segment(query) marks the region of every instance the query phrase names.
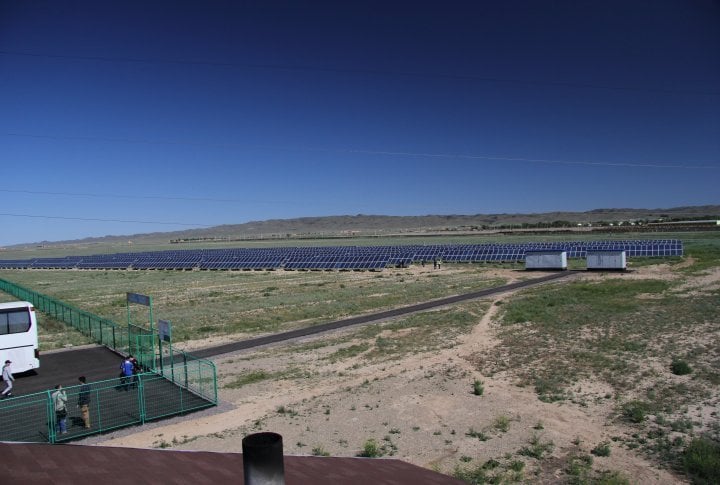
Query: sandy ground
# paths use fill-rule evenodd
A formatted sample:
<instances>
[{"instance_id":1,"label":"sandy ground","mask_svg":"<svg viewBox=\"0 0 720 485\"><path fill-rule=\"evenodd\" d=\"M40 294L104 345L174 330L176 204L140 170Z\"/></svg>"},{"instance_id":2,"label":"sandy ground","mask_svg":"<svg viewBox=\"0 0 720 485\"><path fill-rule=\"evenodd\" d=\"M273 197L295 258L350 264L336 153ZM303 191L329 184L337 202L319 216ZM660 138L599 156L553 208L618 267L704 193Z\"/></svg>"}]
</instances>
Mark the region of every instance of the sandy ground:
<instances>
[{"instance_id":1,"label":"sandy ground","mask_svg":"<svg viewBox=\"0 0 720 485\"><path fill-rule=\"evenodd\" d=\"M491 352L496 343L493 317L498 307L493 304L485 315L479 315L474 330L449 349L412 355L399 361L369 362L355 357L336 362L326 358L335 351L361 342L351 341L352 330L317 338L334 339L335 344L304 352L291 351L299 342L216 358L222 405L213 411L170 420L94 439L95 443L108 446L145 447L169 447L173 449L240 452L243 435L262 430L282 434L285 453L295 455L329 453L334 456L356 456L371 438L391 457L450 474L456 466L477 466L492 458L502 462L525 461L525 480L535 483L558 482L572 453L588 454L600 442L609 442L612 450L610 457L593 457L595 470L618 470L633 483L684 483L680 477L656 467L641 456L615 445L611 438L629 433L609 422L616 403L608 397L613 391L595 382L584 382L577 386L591 398L582 406L568 402L542 403L532 389L519 387L501 373L492 377L481 375L473 364L473 356ZM288 374L287 378L262 381L235 389L224 387L233 377L253 370ZM622 274L587 274L586 278L671 278L670 272L657 265ZM541 461L519 453L533 441L553 444L553 450ZM686 283L693 290L719 286L717 271ZM475 379L483 382L484 392L480 397L472 392ZM513 280L517 272L503 275ZM508 298L508 293L491 301Z\"/></svg>"}]
</instances>

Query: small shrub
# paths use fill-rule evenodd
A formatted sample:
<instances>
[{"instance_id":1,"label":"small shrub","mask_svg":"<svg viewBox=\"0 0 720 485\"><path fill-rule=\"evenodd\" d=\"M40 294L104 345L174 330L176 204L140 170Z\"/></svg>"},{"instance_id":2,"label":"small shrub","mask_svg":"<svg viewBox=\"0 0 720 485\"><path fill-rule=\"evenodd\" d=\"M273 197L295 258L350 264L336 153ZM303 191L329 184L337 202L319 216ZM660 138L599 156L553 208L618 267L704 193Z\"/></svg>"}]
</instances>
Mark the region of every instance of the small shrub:
<instances>
[{"instance_id":1,"label":"small shrub","mask_svg":"<svg viewBox=\"0 0 720 485\"><path fill-rule=\"evenodd\" d=\"M621 472L608 470L604 470L599 472L599 476L594 479L593 483L600 485L630 485L631 482L626 478L625 478Z\"/></svg>"},{"instance_id":2,"label":"small shrub","mask_svg":"<svg viewBox=\"0 0 720 485\"><path fill-rule=\"evenodd\" d=\"M550 441L543 442L537 434L533 434L533 436L530 441L528 446L523 447L519 452L521 455L528 456L533 458L540 459L546 454L551 453L554 449L554 443Z\"/></svg>"},{"instance_id":3,"label":"small shrub","mask_svg":"<svg viewBox=\"0 0 720 485\"><path fill-rule=\"evenodd\" d=\"M571 478L570 483L577 484L582 484L589 483L588 477L589 477L592 470L593 457L589 455L571 455L566 472Z\"/></svg>"},{"instance_id":4,"label":"small shrub","mask_svg":"<svg viewBox=\"0 0 720 485\"><path fill-rule=\"evenodd\" d=\"M488 483L498 483L497 478L490 475L488 475L488 471L497 468L501 463L491 459L483 464L472 468L461 468L460 466L456 466L452 474L452 476L473 485L478 485Z\"/></svg>"},{"instance_id":5,"label":"small shrub","mask_svg":"<svg viewBox=\"0 0 720 485\"><path fill-rule=\"evenodd\" d=\"M473 468L467 469L456 466L452 474L453 477L458 479L464 481L469 484L482 484L487 483L488 478L486 469L481 466L477 466Z\"/></svg>"},{"instance_id":6,"label":"small shrub","mask_svg":"<svg viewBox=\"0 0 720 485\"><path fill-rule=\"evenodd\" d=\"M502 432L507 432L509 429L510 420L507 416L501 415L496 418L493 425L494 428Z\"/></svg>"},{"instance_id":7,"label":"small shrub","mask_svg":"<svg viewBox=\"0 0 720 485\"><path fill-rule=\"evenodd\" d=\"M472 427L464 434L469 437L473 437L477 438L481 441L486 441L488 440L488 436L484 433L481 431L475 431Z\"/></svg>"},{"instance_id":8,"label":"small shrub","mask_svg":"<svg viewBox=\"0 0 720 485\"><path fill-rule=\"evenodd\" d=\"M382 456L382 452L376 441L374 439L370 439L365 442L362 450L358 454L357 456L361 457L376 458Z\"/></svg>"},{"instance_id":9,"label":"small shrub","mask_svg":"<svg viewBox=\"0 0 720 485\"><path fill-rule=\"evenodd\" d=\"M475 379L473 385L473 394L477 396L482 396L484 392L484 385L482 381Z\"/></svg>"},{"instance_id":10,"label":"small shrub","mask_svg":"<svg viewBox=\"0 0 720 485\"><path fill-rule=\"evenodd\" d=\"M694 423L689 419L681 419L683 418L677 420L670 423L670 427L672 431L687 433L691 431L694 427Z\"/></svg>"},{"instance_id":11,"label":"small shrub","mask_svg":"<svg viewBox=\"0 0 720 485\"><path fill-rule=\"evenodd\" d=\"M633 423L642 423L646 419L646 415L648 406L646 402L640 401L630 401L623 406L623 413L626 419Z\"/></svg>"},{"instance_id":12,"label":"small shrub","mask_svg":"<svg viewBox=\"0 0 720 485\"><path fill-rule=\"evenodd\" d=\"M330 456L330 453L325 450L322 446L317 446L312 449L312 455L315 456Z\"/></svg>"},{"instance_id":13,"label":"small shrub","mask_svg":"<svg viewBox=\"0 0 720 485\"><path fill-rule=\"evenodd\" d=\"M594 447L591 451L593 455L601 457L605 457L609 456L611 452L610 443L607 441L603 441Z\"/></svg>"},{"instance_id":14,"label":"small shrub","mask_svg":"<svg viewBox=\"0 0 720 485\"><path fill-rule=\"evenodd\" d=\"M673 374L678 375L686 375L692 373L692 369L684 360L676 359L671 362L671 370Z\"/></svg>"},{"instance_id":15,"label":"small shrub","mask_svg":"<svg viewBox=\"0 0 720 485\"><path fill-rule=\"evenodd\" d=\"M557 376L551 376L549 377L535 377L534 384L535 390L538 395L538 397L541 401L549 403L563 400L567 397L565 394L563 380Z\"/></svg>"}]
</instances>

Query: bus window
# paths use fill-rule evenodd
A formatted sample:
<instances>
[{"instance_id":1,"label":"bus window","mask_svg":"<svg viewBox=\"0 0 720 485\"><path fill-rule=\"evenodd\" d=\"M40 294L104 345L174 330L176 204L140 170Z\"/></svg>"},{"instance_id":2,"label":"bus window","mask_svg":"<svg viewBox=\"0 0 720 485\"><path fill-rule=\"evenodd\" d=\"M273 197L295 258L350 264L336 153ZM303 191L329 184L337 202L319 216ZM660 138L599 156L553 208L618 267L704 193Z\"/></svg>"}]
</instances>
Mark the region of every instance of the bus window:
<instances>
[{"instance_id":1,"label":"bus window","mask_svg":"<svg viewBox=\"0 0 720 485\"><path fill-rule=\"evenodd\" d=\"M30 315L29 311L26 310L22 311L15 311L7 313L8 323L8 332L6 332L10 334L17 333L23 333L29 331L31 322L30 319Z\"/></svg>"},{"instance_id":2,"label":"bus window","mask_svg":"<svg viewBox=\"0 0 720 485\"><path fill-rule=\"evenodd\" d=\"M0 335L4 335L9 333L8 322L8 314L6 313L0 313Z\"/></svg>"}]
</instances>

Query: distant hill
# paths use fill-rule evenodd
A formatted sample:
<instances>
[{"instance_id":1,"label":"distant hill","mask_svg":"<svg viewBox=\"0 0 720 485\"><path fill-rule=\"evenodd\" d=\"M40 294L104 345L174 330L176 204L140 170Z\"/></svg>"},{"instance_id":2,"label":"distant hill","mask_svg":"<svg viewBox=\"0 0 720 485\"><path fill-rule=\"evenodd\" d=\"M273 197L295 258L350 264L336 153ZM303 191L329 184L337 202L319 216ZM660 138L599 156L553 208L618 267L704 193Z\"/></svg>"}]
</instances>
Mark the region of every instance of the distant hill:
<instances>
[{"instance_id":1,"label":"distant hill","mask_svg":"<svg viewBox=\"0 0 720 485\"><path fill-rule=\"evenodd\" d=\"M720 205L669 208L665 209L634 209L630 208L608 209L597 209L585 212L557 212L522 214L429 215L415 216L351 215L268 220L179 231L128 235L109 236L71 241L61 241L32 243L47 245L81 243L114 243L131 241L146 244L219 239L224 240L236 240L260 238L300 238L331 237L357 235L389 235L396 234L491 230L511 226L519 227L526 225L568 223L573 226L591 224L595 226L602 224L635 221L676 220L695 219L699 218L720 219Z\"/></svg>"}]
</instances>

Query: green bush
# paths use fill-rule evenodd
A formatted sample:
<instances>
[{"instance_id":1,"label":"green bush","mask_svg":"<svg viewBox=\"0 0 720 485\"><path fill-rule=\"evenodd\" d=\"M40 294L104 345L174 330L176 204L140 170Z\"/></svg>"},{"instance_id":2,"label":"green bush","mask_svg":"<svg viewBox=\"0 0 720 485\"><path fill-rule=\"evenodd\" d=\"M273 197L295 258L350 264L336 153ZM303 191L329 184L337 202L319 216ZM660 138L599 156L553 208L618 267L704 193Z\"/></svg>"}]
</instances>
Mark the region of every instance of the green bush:
<instances>
[{"instance_id":1,"label":"green bush","mask_svg":"<svg viewBox=\"0 0 720 485\"><path fill-rule=\"evenodd\" d=\"M542 459L546 454L550 454L554 449L554 443L551 441L542 442L540 436L534 433L529 442L529 446L525 446L520 449L519 454L537 459Z\"/></svg>"},{"instance_id":2,"label":"green bush","mask_svg":"<svg viewBox=\"0 0 720 485\"><path fill-rule=\"evenodd\" d=\"M596 456L605 457L609 456L611 452L610 444L608 441L604 441L595 446L591 451L591 453Z\"/></svg>"},{"instance_id":3,"label":"green bush","mask_svg":"<svg viewBox=\"0 0 720 485\"><path fill-rule=\"evenodd\" d=\"M692 373L692 369L684 360L676 359L671 362L671 370L673 374L678 375L686 375Z\"/></svg>"},{"instance_id":4,"label":"green bush","mask_svg":"<svg viewBox=\"0 0 720 485\"><path fill-rule=\"evenodd\" d=\"M592 471L593 457L589 455L570 455L568 465L566 471L570 478L569 483L574 485L577 484L584 484L589 483L589 478Z\"/></svg>"},{"instance_id":5,"label":"green bush","mask_svg":"<svg viewBox=\"0 0 720 485\"><path fill-rule=\"evenodd\" d=\"M633 423L641 423L645 420L648 408L648 404L642 401L630 401L623 406L623 413L626 419Z\"/></svg>"},{"instance_id":6,"label":"green bush","mask_svg":"<svg viewBox=\"0 0 720 485\"><path fill-rule=\"evenodd\" d=\"M503 433L509 431L510 422L510 418L504 415L500 415L494 420L493 427L497 430Z\"/></svg>"},{"instance_id":7,"label":"green bush","mask_svg":"<svg viewBox=\"0 0 720 485\"><path fill-rule=\"evenodd\" d=\"M362 450L358 454L357 456L361 457L376 458L382 456L382 452L376 441L374 439L370 439L365 442Z\"/></svg>"},{"instance_id":8,"label":"green bush","mask_svg":"<svg viewBox=\"0 0 720 485\"><path fill-rule=\"evenodd\" d=\"M484 432L480 431L476 431L471 427L465 434L466 436L479 438L478 439L481 441L487 441L489 438Z\"/></svg>"},{"instance_id":9,"label":"green bush","mask_svg":"<svg viewBox=\"0 0 720 485\"><path fill-rule=\"evenodd\" d=\"M695 483L720 483L720 444L707 438L697 438L692 440L683 453L682 458L682 465L685 472L693 478Z\"/></svg>"},{"instance_id":10,"label":"green bush","mask_svg":"<svg viewBox=\"0 0 720 485\"><path fill-rule=\"evenodd\" d=\"M484 385L482 381L475 379L473 385L473 394L477 396L482 396L484 392Z\"/></svg>"}]
</instances>

